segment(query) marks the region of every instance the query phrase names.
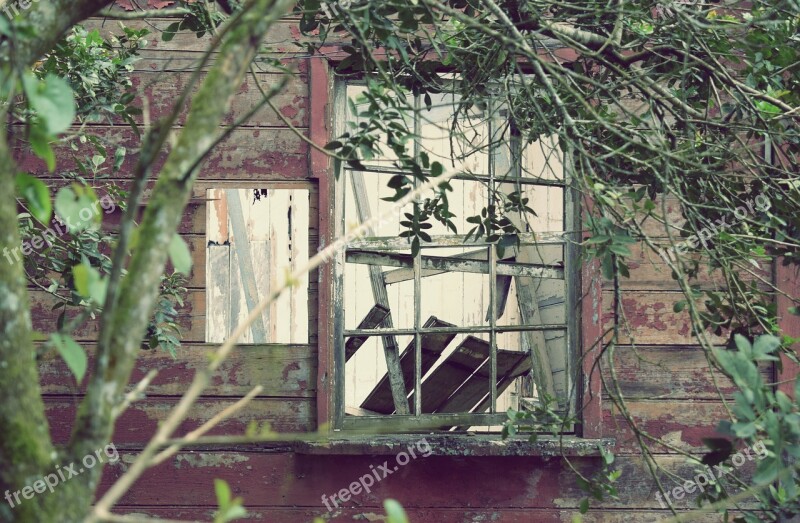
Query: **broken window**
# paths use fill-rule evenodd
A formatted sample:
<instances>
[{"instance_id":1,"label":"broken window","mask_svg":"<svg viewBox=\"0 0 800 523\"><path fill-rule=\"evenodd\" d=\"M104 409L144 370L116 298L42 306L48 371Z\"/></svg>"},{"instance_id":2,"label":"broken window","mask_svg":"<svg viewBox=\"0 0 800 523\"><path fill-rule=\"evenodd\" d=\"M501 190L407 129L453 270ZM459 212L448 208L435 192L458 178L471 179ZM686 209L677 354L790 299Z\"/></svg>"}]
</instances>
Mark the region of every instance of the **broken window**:
<instances>
[{"instance_id":1,"label":"broken window","mask_svg":"<svg viewBox=\"0 0 800 523\"><path fill-rule=\"evenodd\" d=\"M280 281L286 271L293 271L307 264L309 249L309 191L305 189L268 188L232 189L216 188L207 190L206 237L206 309L206 342L223 342L257 305ZM309 331L309 314L308 283L305 279L286 291L257 317L240 339L239 343L308 343Z\"/></svg>"},{"instance_id":2,"label":"broken window","mask_svg":"<svg viewBox=\"0 0 800 523\"><path fill-rule=\"evenodd\" d=\"M579 275L576 247L566 232L575 230L577 207L564 175L563 154L554 137L545 137L526 145L513 133L502 105L459 110L455 95L444 93L432 97L430 110L419 100L407 123L418 136L415 150L449 167L455 159L473 158L476 168L453 179L448 199L457 233L435 221L427 232L431 237L415 256L407 239L398 236L411 207L393 212L398 218L367 237L350 243L336 263L336 422L339 429L355 428L389 419L410 430L422 426L453 430L482 427L493 431L505 420L507 409L525 410L550 397L562 412L574 408L574 347L577 341L576 295ZM337 214L341 231L374 215L382 215L395 205L384 199L395 195L386 182L398 172L389 153L365 161L361 171L342 164L338 182ZM468 234L487 205L497 205L525 197L534 214L514 211L507 215L522 233L498 246L498 239ZM360 123L363 85L340 82L335 92L336 121L344 133L346 122Z\"/></svg>"}]
</instances>

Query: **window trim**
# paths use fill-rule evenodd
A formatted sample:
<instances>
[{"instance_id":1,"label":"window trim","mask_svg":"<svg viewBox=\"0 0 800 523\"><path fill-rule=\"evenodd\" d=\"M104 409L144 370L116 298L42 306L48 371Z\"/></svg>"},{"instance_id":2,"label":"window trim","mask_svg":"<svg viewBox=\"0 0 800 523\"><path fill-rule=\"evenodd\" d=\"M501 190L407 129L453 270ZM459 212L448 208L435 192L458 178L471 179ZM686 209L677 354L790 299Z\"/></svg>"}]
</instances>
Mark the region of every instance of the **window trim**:
<instances>
[{"instance_id":1,"label":"window trim","mask_svg":"<svg viewBox=\"0 0 800 523\"><path fill-rule=\"evenodd\" d=\"M567 289L568 294L575 295L577 307L568 317L578 338L567 342L575 344L570 350L576 382L569 387L578 422L575 428L575 439L602 438L602 421L599 368L591 363L591 359L584 357L601 335L601 319L602 295L600 291L599 264L583 262L579 245L575 242L567 242L570 253L580 274ZM344 375L344 358L335 358L335 316L342 303L335 303L334 296L342 296L342 289L335 289L340 284L334 277L335 265L343 262L343 255L320 269L318 348L319 352L317 415L318 425L343 435L340 429L345 408L338 409L342 413L337 420L336 378ZM326 144L334 138L333 123L338 105L334 100L334 77L331 62L342 54L336 46L321 50L320 54L309 59L308 81L310 106L309 137L316 144ZM321 150L310 149L310 175L319 182L320 222L320 247L334 242L343 232L334 217L335 205L343 203L343 192L338 190L331 158ZM568 191L573 197L573 223L579 226L587 212L586 204L581 205L573 191ZM573 239L582 239L577 227Z\"/></svg>"}]
</instances>

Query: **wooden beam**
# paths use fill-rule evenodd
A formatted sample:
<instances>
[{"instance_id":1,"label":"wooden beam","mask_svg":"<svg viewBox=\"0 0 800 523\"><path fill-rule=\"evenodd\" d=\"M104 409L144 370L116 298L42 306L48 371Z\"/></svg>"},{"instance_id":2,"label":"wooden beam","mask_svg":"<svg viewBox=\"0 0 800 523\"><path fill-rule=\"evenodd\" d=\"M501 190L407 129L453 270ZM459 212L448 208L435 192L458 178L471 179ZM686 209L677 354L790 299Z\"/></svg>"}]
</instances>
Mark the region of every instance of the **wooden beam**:
<instances>
[{"instance_id":1,"label":"wooden beam","mask_svg":"<svg viewBox=\"0 0 800 523\"><path fill-rule=\"evenodd\" d=\"M436 413L446 413L469 412L478 407L477 412L482 412L491 404L490 391L491 371L488 358L445 402L436 409ZM498 398L513 381L510 377L515 368L519 368L521 363L525 360L531 361L528 353L497 349L497 392ZM488 350L489 343L483 340L479 340L487 345ZM530 364L528 364L525 371L530 370Z\"/></svg>"},{"instance_id":2,"label":"wooden beam","mask_svg":"<svg viewBox=\"0 0 800 523\"><path fill-rule=\"evenodd\" d=\"M427 333L421 335L421 376L425 375L439 358L443 352L456 336L456 332L444 332L442 333ZM388 382L388 378L385 374L361 405L361 408L384 414L390 414L394 411L391 392ZM400 360L404 383L412 383L415 378L414 344L412 340L401 355ZM456 326L432 316L424 323L423 328L444 328Z\"/></svg>"},{"instance_id":3,"label":"wooden beam","mask_svg":"<svg viewBox=\"0 0 800 523\"><path fill-rule=\"evenodd\" d=\"M409 410L406 398L406 388L403 380L399 357L399 347L395 336L387 335L382 338L387 369L395 409L398 414L408 414ZM371 212L362 172L351 172L350 178L356 204L358 218L361 223L365 222L371 218ZM369 271L372 290L375 303L390 310L388 295L386 286L383 280L382 272L379 266L370 266ZM383 327L392 328L393 324L390 313L384 320Z\"/></svg>"},{"instance_id":4,"label":"wooden beam","mask_svg":"<svg viewBox=\"0 0 800 523\"><path fill-rule=\"evenodd\" d=\"M239 260L239 270L248 311L254 310L260 300L253 266L249 240L247 236L243 210L239 196L239 190L225 190L226 194L234 246ZM261 314L250 324L254 343L266 343L267 339L265 323ZM237 321L238 317L230 319ZM267 271L268 268L261 268Z\"/></svg>"},{"instance_id":5,"label":"wooden beam","mask_svg":"<svg viewBox=\"0 0 800 523\"><path fill-rule=\"evenodd\" d=\"M371 329L377 327L383 323L390 313L389 309L380 305L376 304L370 310L363 320L357 326L358 329ZM345 345L345 361L348 361L366 341L369 337L365 336L355 336L348 339Z\"/></svg>"},{"instance_id":6,"label":"wooden beam","mask_svg":"<svg viewBox=\"0 0 800 523\"><path fill-rule=\"evenodd\" d=\"M458 259L453 257L421 256L422 269L434 269L437 274L445 272L461 272L485 274L489 274L489 261ZM346 255L346 261L352 263L367 264L371 266L389 266L409 268L413 268L413 257L408 254L372 251L354 250L349 250ZM564 279L563 269L555 267L532 264L526 264L511 262L497 262L497 275L520 276L541 278ZM383 281L387 283L394 283L408 280L406 273L392 277L387 281L387 276L400 271L392 271L386 275L382 275Z\"/></svg>"},{"instance_id":7,"label":"wooden beam","mask_svg":"<svg viewBox=\"0 0 800 523\"><path fill-rule=\"evenodd\" d=\"M386 237L368 237L356 239L348 243L348 248L352 249L377 250L410 250L410 243L408 239L394 236ZM432 235L432 242L423 242L422 247L474 247L487 246L493 244L482 238L477 240L473 238L467 239L467 235ZM549 245L562 245L568 236L564 233L519 233L519 238L522 245L534 246Z\"/></svg>"},{"instance_id":8,"label":"wooden beam","mask_svg":"<svg viewBox=\"0 0 800 523\"><path fill-rule=\"evenodd\" d=\"M422 384L421 400L422 400L422 413L434 413L467 379L489 358L490 345L483 340L469 335L431 374Z\"/></svg>"},{"instance_id":9,"label":"wooden beam","mask_svg":"<svg viewBox=\"0 0 800 523\"><path fill-rule=\"evenodd\" d=\"M399 283L405 281L413 280L413 269L403 268L385 272L384 275L384 281L388 284ZM448 257L450 258L477 260L487 260L487 251L485 247L484 248L463 253ZM422 277L432 276L445 273L446 270L427 269L422 271Z\"/></svg>"}]
</instances>

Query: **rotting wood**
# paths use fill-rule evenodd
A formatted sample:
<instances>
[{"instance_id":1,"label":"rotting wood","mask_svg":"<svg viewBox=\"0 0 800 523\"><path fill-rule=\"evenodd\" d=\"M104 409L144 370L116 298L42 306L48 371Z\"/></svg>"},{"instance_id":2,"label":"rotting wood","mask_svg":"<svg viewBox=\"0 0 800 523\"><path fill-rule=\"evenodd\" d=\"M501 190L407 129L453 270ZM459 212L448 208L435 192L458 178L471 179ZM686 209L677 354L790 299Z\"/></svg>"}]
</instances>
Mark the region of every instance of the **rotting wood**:
<instances>
[{"instance_id":1,"label":"rotting wood","mask_svg":"<svg viewBox=\"0 0 800 523\"><path fill-rule=\"evenodd\" d=\"M428 372L457 334L453 333L430 333L421 335L422 350L421 359L421 377ZM393 410L392 398L387 375L384 375L361 405L361 409L367 409L382 414L391 414ZM401 355L400 362L404 380L408 383L414 378L414 342L412 341L405 349ZM422 327L431 328L456 327L435 317L430 317Z\"/></svg>"},{"instance_id":2,"label":"rotting wood","mask_svg":"<svg viewBox=\"0 0 800 523\"><path fill-rule=\"evenodd\" d=\"M457 259L453 257L427 256L421 256L421 264L423 269L431 269L438 274L446 272L463 272L483 274L489 274L489 262L484 260ZM391 266L408 268L413 266L413 257L407 254L357 250L348 250L346 257L347 262L381 266ZM563 279L564 273L561 268L532 263L528 264L501 261L496 264L497 274L509 276L520 276L542 278ZM383 282L391 283L384 277ZM422 274L423 277L431 274Z\"/></svg>"},{"instance_id":3,"label":"rotting wood","mask_svg":"<svg viewBox=\"0 0 800 523\"><path fill-rule=\"evenodd\" d=\"M489 357L490 347L488 343L473 336L468 336L422 383L422 412L427 413L434 413Z\"/></svg>"},{"instance_id":4,"label":"rotting wood","mask_svg":"<svg viewBox=\"0 0 800 523\"><path fill-rule=\"evenodd\" d=\"M399 414L408 414L409 410L406 400L405 385L402 375L399 358L399 349L396 337L392 335L382 337L387 371L395 409ZM351 179L358 218L362 224L372 218L362 172L351 172ZM390 310L386 286L383 281L382 270L377 266L370 266L369 271L372 291L376 303ZM389 328L393 327L391 312L383 321L383 327Z\"/></svg>"},{"instance_id":5,"label":"rotting wood","mask_svg":"<svg viewBox=\"0 0 800 523\"><path fill-rule=\"evenodd\" d=\"M357 326L358 329L371 329L377 327L383 323L390 313L389 309L376 303L370 310L363 320ZM358 350L367 340L368 336L355 336L348 339L345 345L345 361L349 361Z\"/></svg>"},{"instance_id":6,"label":"rotting wood","mask_svg":"<svg viewBox=\"0 0 800 523\"><path fill-rule=\"evenodd\" d=\"M409 250L410 245L407 239L394 236L377 237L376 235L353 240L347 244L349 248L355 250L361 249L366 250L384 250L388 251ZM473 247L486 246L492 244L484 238L475 239L474 237L469 238L465 235L431 235L431 242L426 242L423 246L427 248L444 247ZM565 233L517 233L521 246L530 245L562 245L565 240Z\"/></svg>"},{"instance_id":7,"label":"rotting wood","mask_svg":"<svg viewBox=\"0 0 800 523\"><path fill-rule=\"evenodd\" d=\"M384 272L384 280L388 285L413 280L413 268L403 268L390 271ZM487 252L485 248L480 249L450 256L447 258L474 260L487 260ZM423 269L421 275L425 277L438 275L447 272L446 270ZM516 246L509 250L508 256L502 258L503 260L512 259L516 251Z\"/></svg>"},{"instance_id":8,"label":"rotting wood","mask_svg":"<svg viewBox=\"0 0 800 523\"><path fill-rule=\"evenodd\" d=\"M239 190L226 190L231 227L234 243L239 260L238 264L242 282L242 286L248 310L253 310L260 300L253 265L253 260L249 241L247 236L243 210L239 196ZM263 315L259 315L250 326L254 343L267 343L266 326Z\"/></svg>"},{"instance_id":9,"label":"rotting wood","mask_svg":"<svg viewBox=\"0 0 800 523\"><path fill-rule=\"evenodd\" d=\"M490 404L491 400L485 401L487 395L490 391L490 369L487 360L440 406L435 411L442 413L468 412L479 406ZM525 364L525 360L530 361L529 355L524 352L512 351L497 349L497 396L501 395L513 381L514 378L530 370L530 364ZM483 412L487 407L479 408L475 412ZM515 372L519 373L514 376Z\"/></svg>"},{"instance_id":10,"label":"rotting wood","mask_svg":"<svg viewBox=\"0 0 800 523\"><path fill-rule=\"evenodd\" d=\"M555 389L552 370L553 366L547 349L547 342L543 332L527 331L522 334L527 343L532 361L532 374L539 393L544 393L558 401ZM539 309L535 284L530 278L515 276L515 286L519 311L524 324L544 323ZM505 154L495 154L494 159L496 172L515 172L519 167L512 159L520 156L520 147L518 139L512 139L505 150ZM533 263L536 258L533 248L520 246L516 257L518 263ZM528 227L520 215L508 215L509 219L519 231L526 231ZM508 193L517 190L517 186L513 184L501 184L501 189ZM563 243L563 233L550 235L557 238Z\"/></svg>"}]
</instances>

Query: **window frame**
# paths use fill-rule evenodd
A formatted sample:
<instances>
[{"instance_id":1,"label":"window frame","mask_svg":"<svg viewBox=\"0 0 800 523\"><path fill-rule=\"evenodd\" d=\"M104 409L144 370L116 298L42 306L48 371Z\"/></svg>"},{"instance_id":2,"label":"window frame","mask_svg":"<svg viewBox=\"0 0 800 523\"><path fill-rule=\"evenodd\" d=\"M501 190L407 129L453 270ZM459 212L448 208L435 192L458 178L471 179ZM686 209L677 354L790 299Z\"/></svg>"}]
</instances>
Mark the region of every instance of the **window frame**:
<instances>
[{"instance_id":1,"label":"window frame","mask_svg":"<svg viewBox=\"0 0 800 523\"><path fill-rule=\"evenodd\" d=\"M410 415L347 416L345 412L344 387L345 363L344 344L340 340L357 333L344 328L344 321L341 313L344 290L343 278L346 251L341 250L333 261L329 277L333 286L331 296L335 305L332 312L333 328L326 348L327 358L320 357L320 363L328 359L331 371L329 396L324 409L328 413L325 422L331 422L334 430L360 429L378 422L402 421L407 426L418 424L420 428L440 423L455 425L499 425L508 418L505 412L496 412L497 382L491 383L490 413L422 414L417 399ZM563 247L565 296L565 323L559 330L565 331L567 356L567 393L570 412L574 413L578 404L581 369L578 364L581 342L580 315L581 273L580 248L577 242L582 208L576 194L566 179L552 184L564 188L564 231L558 244ZM337 114L327 114L324 129L314 129L313 115L311 136L324 136L323 144L344 131L347 103L346 89L349 82L334 78L325 60L312 60L310 84L312 96L318 95L323 79L328 88L325 98L325 105ZM331 161L323 162L317 153L318 164L325 163L333 185L330 213L332 217L334 238L344 234L343 213L346 194L343 185L343 175L338 182ZM476 330L490 333L490 353L491 375L496 375L497 355L496 332L514 330L554 330L541 325L522 326L515 329L498 329L495 316L491 314L491 325ZM419 391L421 378L419 363L421 326L418 308L416 306L415 339L415 390ZM494 304L496 263L490 263L489 283L491 299ZM541 180L503 180L509 183L514 181L536 185L549 185ZM416 296L419 288L419 270L415 270ZM495 259L494 250L487 247L489 260ZM457 330L462 333L471 330L466 327ZM381 331L370 334L376 336L386 332ZM312 151L312 171L315 164ZM570 167L564 164L564 172ZM571 268L574 276L569 278ZM581 430L580 424L574 429ZM492 184L494 179L490 172Z\"/></svg>"}]
</instances>

